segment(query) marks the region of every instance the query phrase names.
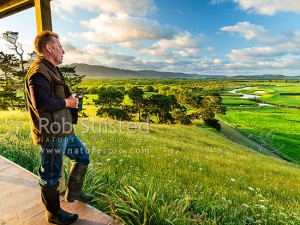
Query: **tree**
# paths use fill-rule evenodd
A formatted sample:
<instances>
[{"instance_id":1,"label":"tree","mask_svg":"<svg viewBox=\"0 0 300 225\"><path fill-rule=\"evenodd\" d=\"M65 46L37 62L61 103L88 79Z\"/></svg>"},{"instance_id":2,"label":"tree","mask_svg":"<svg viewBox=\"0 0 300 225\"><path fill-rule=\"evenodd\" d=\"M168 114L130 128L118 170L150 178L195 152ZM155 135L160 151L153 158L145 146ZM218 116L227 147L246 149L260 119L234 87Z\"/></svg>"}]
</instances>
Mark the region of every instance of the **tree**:
<instances>
[{"instance_id":1,"label":"tree","mask_svg":"<svg viewBox=\"0 0 300 225\"><path fill-rule=\"evenodd\" d=\"M82 79L86 76L84 75L78 75L76 72L76 67L66 66L62 67L60 67L60 71L61 71L63 75L65 80L70 87L72 88L76 85L82 82ZM74 90L73 90L74 92L76 91Z\"/></svg>"},{"instance_id":2,"label":"tree","mask_svg":"<svg viewBox=\"0 0 300 225\"><path fill-rule=\"evenodd\" d=\"M175 120L171 114L172 107L174 104L176 99L175 96L171 97L165 95L159 94L154 94L147 97L144 102L144 112L143 117L150 117L148 116L153 115L156 117L156 121L159 123L174 123Z\"/></svg>"},{"instance_id":3,"label":"tree","mask_svg":"<svg viewBox=\"0 0 300 225\"><path fill-rule=\"evenodd\" d=\"M138 120L140 123L141 119L141 107L143 103L144 99L143 97L144 93L145 92L141 89L135 86L130 89L129 89L127 93L128 93L129 98L133 101L134 106L137 108L138 112Z\"/></svg>"},{"instance_id":4,"label":"tree","mask_svg":"<svg viewBox=\"0 0 300 225\"><path fill-rule=\"evenodd\" d=\"M0 52L0 70L4 73L0 75L0 92L1 104L0 108L3 109L7 109L12 106L13 110L17 104L18 107L20 103L20 99L21 98L17 97L17 88L15 84L16 82L15 76L16 72L20 65L20 63L19 59L17 59L15 55L11 54L6 54L2 52Z\"/></svg>"},{"instance_id":5,"label":"tree","mask_svg":"<svg viewBox=\"0 0 300 225\"><path fill-rule=\"evenodd\" d=\"M188 125L192 123L191 118L190 120L190 116L187 115L187 112L186 107L181 105L177 103L175 107L173 107L172 111L172 115L175 121L175 123L184 125Z\"/></svg>"},{"instance_id":6,"label":"tree","mask_svg":"<svg viewBox=\"0 0 300 225\"><path fill-rule=\"evenodd\" d=\"M153 86L149 85L147 85L146 87L145 85L144 91L147 92L155 92L155 90Z\"/></svg>"},{"instance_id":7,"label":"tree","mask_svg":"<svg viewBox=\"0 0 300 225\"><path fill-rule=\"evenodd\" d=\"M193 107L195 111L192 115L193 118L202 119L204 123L205 124L212 127L216 128L218 131L221 128L219 124L218 125L218 121L215 117L216 113L225 114L226 112L226 107L222 105L222 99L219 93L215 92L202 95L201 94L196 92L197 93L191 93L186 100L189 105Z\"/></svg>"},{"instance_id":8,"label":"tree","mask_svg":"<svg viewBox=\"0 0 300 225\"><path fill-rule=\"evenodd\" d=\"M18 42L19 34L18 32L8 31L7 31L2 34L2 35L5 40L10 43L9 48L10 49L14 50L19 57L20 58L20 62L22 71L25 71L24 64L28 61L25 61L23 57L24 53L24 50L22 48L22 44L21 44Z\"/></svg>"},{"instance_id":9,"label":"tree","mask_svg":"<svg viewBox=\"0 0 300 225\"><path fill-rule=\"evenodd\" d=\"M15 73L15 77L16 77L21 80L20 87L21 88L23 92L25 105L25 109L27 109L27 104L25 96L25 89L24 85L25 81L25 78L27 71L25 68L25 64L29 61L24 60L24 51L21 44L18 42L19 34L18 32L8 31L7 31L2 34L3 39L4 39L9 43L8 48L14 51L16 51L15 52L19 58L20 61L19 62L21 66L21 70L17 70Z\"/></svg>"},{"instance_id":10,"label":"tree","mask_svg":"<svg viewBox=\"0 0 300 225\"><path fill-rule=\"evenodd\" d=\"M29 59L29 63L30 63L34 62L37 57L37 53L34 51L30 52L32 53L28 53Z\"/></svg>"},{"instance_id":11,"label":"tree","mask_svg":"<svg viewBox=\"0 0 300 225\"><path fill-rule=\"evenodd\" d=\"M124 99L124 93L116 89L115 87L110 86L108 87L101 87L99 90L98 95L98 99L94 101L96 106L100 106L100 107L97 111L97 115L100 116L106 116L110 117L114 119L126 120L130 120L131 119L126 107L121 105Z\"/></svg>"}]
</instances>

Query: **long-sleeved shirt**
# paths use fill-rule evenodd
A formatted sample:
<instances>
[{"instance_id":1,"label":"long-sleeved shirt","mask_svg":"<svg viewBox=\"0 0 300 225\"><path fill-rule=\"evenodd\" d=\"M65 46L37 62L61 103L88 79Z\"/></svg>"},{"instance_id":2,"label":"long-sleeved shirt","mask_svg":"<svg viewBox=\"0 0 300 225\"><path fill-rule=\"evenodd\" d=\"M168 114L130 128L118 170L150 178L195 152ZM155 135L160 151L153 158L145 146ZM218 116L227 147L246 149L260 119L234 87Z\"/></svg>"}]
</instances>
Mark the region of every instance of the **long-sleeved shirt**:
<instances>
[{"instance_id":1,"label":"long-sleeved shirt","mask_svg":"<svg viewBox=\"0 0 300 225\"><path fill-rule=\"evenodd\" d=\"M29 81L29 85L30 93L33 105L38 111L55 111L63 109L67 106L64 99L60 99L52 98L51 95L51 85L47 78L43 75L38 73L34 75L33 75Z\"/></svg>"}]
</instances>

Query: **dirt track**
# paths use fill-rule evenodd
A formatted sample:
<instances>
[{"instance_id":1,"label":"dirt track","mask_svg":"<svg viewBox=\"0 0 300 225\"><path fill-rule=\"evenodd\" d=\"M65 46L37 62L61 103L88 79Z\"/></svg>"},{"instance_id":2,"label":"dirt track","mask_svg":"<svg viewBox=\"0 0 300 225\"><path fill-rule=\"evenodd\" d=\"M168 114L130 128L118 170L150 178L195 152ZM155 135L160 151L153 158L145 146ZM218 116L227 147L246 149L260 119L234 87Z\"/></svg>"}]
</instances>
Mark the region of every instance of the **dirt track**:
<instances>
[{"instance_id":1,"label":"dirt track","mask_svg":"<svg viewBox=\"0 0 300 225\"><path fill-rule=\"evenodd\" d=\"M233 127L227 124L220 120L219 121L219 122L221 126L221 132L229 139L234 142L238 144L252 149L260 152L266 155L267 155L284 160L286 160L276 154L272 152L266 148L262 146L258 143L254 141L247 136L243 134L237 130Z\"/></svg>"}]
</instances>

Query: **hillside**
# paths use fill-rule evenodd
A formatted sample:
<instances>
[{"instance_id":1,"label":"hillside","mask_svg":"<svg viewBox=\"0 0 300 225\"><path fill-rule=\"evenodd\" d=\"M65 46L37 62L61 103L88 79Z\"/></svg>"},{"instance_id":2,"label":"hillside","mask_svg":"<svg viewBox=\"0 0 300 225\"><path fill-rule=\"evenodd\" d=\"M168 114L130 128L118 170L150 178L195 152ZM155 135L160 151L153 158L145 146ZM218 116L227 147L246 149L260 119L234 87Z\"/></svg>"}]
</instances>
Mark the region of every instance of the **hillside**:
<instances>
[{"instance_id":1,"label":"hillside","mask_svg":"<svg viewBox=\"0 0 300 225\"><path fill-rule=\"evenodd\" d=\"M75 66L78 74L84 74L89 78L206 78L196 74L175 73L171 72L161 72L150 70L137 70L135 71L131 70L127 70L102 66L94 65L82 64L78 64L74 63L67 66Z\"/></svg>"},{"instance_id":2,"label":"hillside","mask_svg":"<svg viewBox=\"0 0 300 225\"><path fill-rule=\"evenodd\" d=\"M176 72L164 72L152 70L128 70L108 67L97 65L92 65L80 63L74 63L66 66L75 66L78 74L82 75L86 75L87 78L158 78L182 78L205 79L225 79L248 80L283 80L287 79L294 80L300 80L300 76L289 76L268 74L264 75L238 75L234 76L220 75L206 75L192 74Z\"/></svg>"},{"instance_id":3,"label":"hillside","mask_svg":"<svg viewBox=\"0 0 300 225\"><path fill-rule=\"evenodd\" d=\"M277 159L272 158L235 144L225 138L219 133L209 130L193 126L171 125L150 125L149 133L145 132L146 126L137 125L142 129L129 133L126 129L127 124L123 123L123 130L99 129L100 125L108 123L118 126L117 121L109 121L94 117L82 120L76 127L77 134L90 150L91 162L86 182L87 191L95 195L95 206L109 213L113 214L110 207L114 203L114 209L122 218L129 219L126 215L126 209L135 214L148 215L150 209L144 214L145 204L152 204L152 209L155 213L156 224L167 224L166 219L177 224L194 224L190 221L186 222L177 219L183 217L209 224L300 224L300 187L299 183L300 171L299 166ZM0 112L0 144L1 154L32 170L36 172L38 163L38 149L33 146L29 137L28 118L26 113ZM125 202L117 196L124 196L137 202L131 205L130 200ZM18 125L18 129L11 125L13 120ZM128 189L129 185L135 189Z\"/></svg>"}]
</instances>

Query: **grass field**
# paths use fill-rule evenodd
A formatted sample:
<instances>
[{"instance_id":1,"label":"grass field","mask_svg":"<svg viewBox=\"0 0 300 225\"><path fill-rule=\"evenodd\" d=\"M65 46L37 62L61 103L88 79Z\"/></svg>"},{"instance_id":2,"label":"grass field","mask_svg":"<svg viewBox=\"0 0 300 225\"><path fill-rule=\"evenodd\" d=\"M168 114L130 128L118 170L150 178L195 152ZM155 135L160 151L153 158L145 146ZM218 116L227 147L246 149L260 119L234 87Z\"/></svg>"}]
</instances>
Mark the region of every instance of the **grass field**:
<instances>
[{"instance_id":1,"label":"grass field","mask_svg":"<svg viewBox=\"0 0 300 225\"><path fill-rule=\"evenodd\" d=\"M222 102L223 104L228 106L232 106L237 105L235 106L246 105L254 105L257 103L248 100L246 99L242 99L238 97L230 96L222 96L223 100Z\"/></svg>"},{"instance_id":2,"label":"grass field","mask_svg":"<svg viewBox=\"0 0 300 225\"><path fill-rule=\"evenodd\" d=\"M241 90L239 93L258 95L260 100L270 104L277 104L287 106L285 107L259 107L255 102L244 99L240 99L240 96L224 96L224 104L226 104L228 109L226 115L217 115L223 120L228 122L247 134L251 135L251 138L255 140L259 143L263 143L265 142L270 149L279 150L279 154L285 155L292 160L300 164L300 118L299 116L300 112L298 108L290 108L290 106L295 107L300 107L300 99L298 95L293 95L293 93L300 93L300 83L278 83L274 84L262 84L246 89ZM291 95L280 95L280 93L291 93ZM237 104L240 102L245 102L242 104Z\"/></svg>"},{"instance_id":3,"label":"grass field","mask_svg":"<svg viewBox=\"0 0 300 225\"><path fill-rule=\"evenodd\" d=\"M145 124L139 129L129 129L125 123L122 129L112 129L104 130L99 128L101 124L112 123L117 127L117 121L107 121L94 117L82 121L76 127L77 134L91 151L91 162L87 176L86 183L86 190L97 197L93 204L101 210L126 221L126 224L178 224L300 224L300 186L299 182L300 168L294 164L271 158L234 144L216 132L192 126L170 125L151 125L148 134ZM33 146L30 139L27 114L20 112L0 112L0 144L1 154L36 173L38 163L38 148ZM70 164L66 161L67 169Z\"/></svg>"},{"instance_id":4,"label":"grass field","mask_svg":"<svg viewBox=\"0 0 300 225\"><path fill-rule=\"evenodd\" d=\"M273 85L269 84L259 85L246 90L241 90L242 93L249 94L254 94L260 96L259 100L270 103L271 104L277 104L287 106L293 106L300 107L300 83L278 83ZM297 95L293 95L294 93L298 93ZM287 95L279 95L282 94L282 93ZM288 94L290 93L291 95Z\"/></svg>"},{"instance_id":5,"label":"grass field","mask_svg":"<svg viewBox=\"0 0 300 225\"><path fill-rule=\"evenodd\" d=\"M276 107L270 107L246 106L244 107L229 107L226 115L218 115L221 119L225 120L239 129L251 135L253 139L260 143L265 142L269 144L270 149L280 149L280 152L292 159L300 163L300 124L299 109Z\"/></svg>"}]
</instances>

